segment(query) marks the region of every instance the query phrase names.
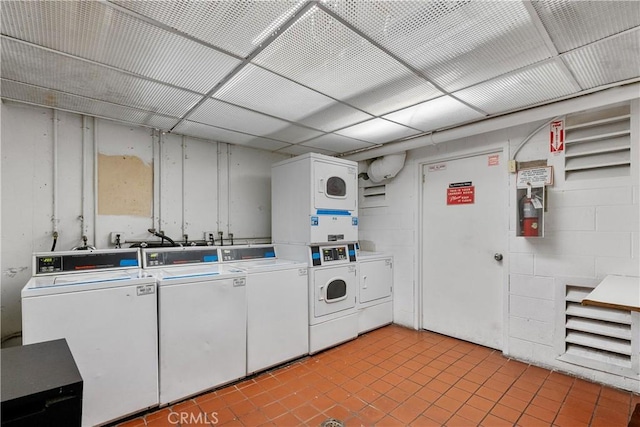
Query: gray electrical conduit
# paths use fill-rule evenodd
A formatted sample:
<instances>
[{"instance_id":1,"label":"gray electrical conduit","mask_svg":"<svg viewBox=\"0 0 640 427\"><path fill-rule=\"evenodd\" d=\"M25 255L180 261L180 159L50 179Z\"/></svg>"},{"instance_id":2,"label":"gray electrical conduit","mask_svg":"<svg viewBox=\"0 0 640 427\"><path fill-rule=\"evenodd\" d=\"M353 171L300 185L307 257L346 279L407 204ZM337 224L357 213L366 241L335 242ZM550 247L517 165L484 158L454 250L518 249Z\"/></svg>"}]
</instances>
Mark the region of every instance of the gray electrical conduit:
<instances>
[{"instance_id":1,"label":"gray electrical conduit","mask_svg":"<svg viewBox=\"0 0 640 427\"><path fill-rule=\"evenodd\" d=\"M551 122L558 120L560 116L556 116L542 124L532 132L518 145L514 151L511 156L511 160L515 160L518 152L522 149L523 146L539 132L543 129L551 124Z\"/></svg>"}]
</instances>

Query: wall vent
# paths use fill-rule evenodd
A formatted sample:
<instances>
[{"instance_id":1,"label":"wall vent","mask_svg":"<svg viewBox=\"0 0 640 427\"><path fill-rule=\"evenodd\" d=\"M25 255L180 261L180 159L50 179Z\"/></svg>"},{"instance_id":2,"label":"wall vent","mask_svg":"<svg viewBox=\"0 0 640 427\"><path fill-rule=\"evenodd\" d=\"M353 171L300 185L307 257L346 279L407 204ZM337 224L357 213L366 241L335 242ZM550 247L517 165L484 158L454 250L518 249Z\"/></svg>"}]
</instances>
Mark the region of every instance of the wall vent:
<instances>
[{"instance_id":1,"label":"wall vent","mask_svg":"<svg viewBox=\"0 0 640 427\"><path fill-rule=\"evenodd\" d=\"M581 305L581 301L594 289L587 287L571 285L566 285L565 306L565 346L564 353L558 358L566 362L581 366L628 377L637 377L637 358L633 357L632 332L632 316L630 311L617 309Z\"/></svg>"},{"instance_id":2,"label":"wall vent","mask_svg":"<svg viewBox=\"0 0 640 427\"><path fill-rule=\"evenodd\" d=\"M630 176L631 164L631 124L630 103L613 107L570 115L565 118L565 179L569 181Z\"/></svg>"},{"instance_id":3,"label":"wall vent","mask_svg":"<svg viewBox=\"0 0 640 427\"><path fill-rule=\"evenodd\" d=\"M360 194L361 195L360 200L359 207L363 208L372 207L388 206L386 194L387 190L386 184L373 184L375 185L362 186Z\"/></svg>"}]
</instances>

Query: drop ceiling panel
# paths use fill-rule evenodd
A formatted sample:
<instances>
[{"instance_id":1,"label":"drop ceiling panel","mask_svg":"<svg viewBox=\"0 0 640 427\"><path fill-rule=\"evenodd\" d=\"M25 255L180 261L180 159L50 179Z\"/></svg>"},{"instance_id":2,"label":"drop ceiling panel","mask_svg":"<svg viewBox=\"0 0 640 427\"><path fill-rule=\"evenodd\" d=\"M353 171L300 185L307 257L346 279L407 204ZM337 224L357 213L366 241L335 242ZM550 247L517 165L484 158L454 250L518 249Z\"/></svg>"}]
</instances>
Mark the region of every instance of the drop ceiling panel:
<instances>
[{"instance_id":1,"label":"drop ceiling panel","mask_svg":"<svg viewBox=\"0 0 640 427\"><path fill-rule=\"evenodd\" d=\"M325 108L302 118L299 122L307 126L329 132L374 118L371 115L336 101Z\"/></svg>"},{"instance_id":2,"label":"drop ceiling panel","mask_svg":"<svg viewBox=\"0 0 640 427\"><path fill-rule=\"evenodd\" d=\"M640 25L640 4L637 0L627 1L581 1L548 0L531 2L559 52L565 52L587 44L621 32Z\"/></svg>"},{"instance_id":3,"label":"drop ceiling panel","mask_svg":"<svg viewBox=\"0 0 640 427\"><path fill-rule=\"evenodd\" d=\"M618 36L574 50L562 57L582 87L586 89L634 78L638 76L640 68L640 30L634 30Z\"/></svg>"},{"instance_id":4,"label":"drop ceiling panel","mask_svg":"<svg viewBox=\"0 0 640 427\"><path fill-rule=\"evenodd\" d=\"M277 153L287 154L289 155L296 156L308 153L316 153L328 155L334 155L339 153L333 151L320 149L312 147L308 147L301 145L291 145L291 146L278 150L277 149Z\"/></svg>"},{"instance_id":5,"label":"drop ceiling panel","mask_svg":"<svg viewBox=\"0 0 640 427\"><path fill-rule=\"evenodd\" d=\"M575 92L572 79L565 74L562 65L558 63L559 59L553 59L500 77L454 93L456 97L491 114L501 113L529 106L569 95Z\"/></svg>"},{"instance_id":6,"label":"drop ceiling panel","mask_svg":"<svg viewBox=\"0 0 640 427\"><path fill-rule=\"evenodd\" d=\"M375 115L381 114L436 97L441 93L429 83L417 76L391 57L324 12L314 7L304 14L295 24L290 27L253 59L254 62L277 73L358 108Z\"/></svg>"},{"instance_id":7,"label":"drop ceiling panel","mask_svg":"<svg viewBox=\"0 0 640 427\"><path fill-rule=\"evenodd\" d=\"M271 72L249 64L215 93L214 97L246 108L265 112L269 114L289 120L296 121L323 109L335 102L326 96L277 75Z\"/></svg>"},{"instance_id":8,"label":"drop ceiling panel","mask_svg":"<svg viewBox=\"0 0 640 427\"><path fill-rule=\"evenodd\" d=\"M189 116L189 120L198 122L227 129L246 133L258 136L264 136L281 130L289 126L288 122L275 118L251 111L217 100L209 98L201 105Z\"/></svg>"},{"instance_id":9,"label":"drop ceiling panel","mask_svg":"<svg viewBox=\"0 0 640 427\"><path fill-rule=\"evenodd\" d=\"M373 144L336 134L327 134L306 142L301 145L318 149L328 150L337 153L342 153L365 148L370 148L376 144Z\"/></svg>"},{"instance_id":10,"label":"drop ceiling panel","mask_svg":"<svg viewBox=\"0 0 640 427\"><path fill-rule=\"evenodd\" d=\"M159 115L148 111L144 111L74 95L23 83L2 79L1 88L1 94L3 98L54 108L105 118L162 129L169 129L178 122L178 118Z\"/></svg>"},{"instance_id":11,"label":"drop ceiling panel","mask_svg":"<svg viewBox=\"0 0 640 427\"><path fill-rule=\"evenodd\" d=\"M255 136L232 131L191 121L185 120L174 129L172 133L181 134L208 140L222 142L259 148L271 151L289 146L289 144Z\"/></svg>"},{"instance_id":12,"label":"drop ceiling panel","mask_svg":"<svg viewBox=\"0 0 640 427\"><path fill-rule=\"evenodd\" d=\"M178 117L186 113L201 97L194 93L140 78L135 76L30 45L25 43L2 37L2 52L1 71L3 78L48 88L59 91L129 107Z\"/></svg>"},{"instance_id":13,"label":"drop ceiling panel","mask_svg":"<svg viewBox=\"0 0 640 427\"><path fill-rule=\"evenodd\" d=\"M394 122L425 131L431 131L451 126L460 123L483 118L483 115L453 98L449 96L444 96L393 113L383 117Z\"/></svg>"},{"instance_id":14,"label":"drop ceiling panel","mask_svg":"<svg viewBox=\"0 0 640 427\"><path fill-rule=\"evenodd\" d=\"M322 132L299 126L292 124L278 131L269 134L264 136L277 140L292 143L297 143L311 139L323 134Z\"/></svg>"},{"instance_id":15,"label":"drop ceiling panel","mask_svg":"<svg viewBox=\"0 0 640 427\"><path fill-rule=\"evenodd\" d=\"M3 3L2 17L3 33L19 39L101 63L164 82L202 93L206 93L241 62L232 57L128 15L118 10L94 1L20 1Z\"/></svg>"},{"instance_id":16,"label":"drop ceiling panel","mask_svg":"<svg viewBox=\"0 0 640 427\"><path fill-rule=\"evenodd\" d=\"M281 25L303 6L304 2L299 0L257 1L144 1L135 0L123 1L117 0L112 2L162 23L194 37L233 53L241 57L246 57L254 50Z\"/></svg>"},{"instance_id":17,"label":"drop ceiling panel","mask_svg":"<svg viewBox=\"0 0 640 427\"><path fill-rule=\"evenodd\" d=\"M341 135L375 144L384 143L409 136L419 134L418 130L412 129L380 118L376 118L335 132Z\"/></svg>"},{"instance_id":18,"label":"drop ceiling panel","mask_svg":"<svg viewBox=\"0 0 640 427\"><path fill-rule=\"evenodd\" d=\"M339 2L326 2L328 7L372 39L422 72L434 82L450 92L537 62L551 56L522 1L481 1L475 2L451 1L445 2L385 1Z\"/></svg>"}]
</instances>

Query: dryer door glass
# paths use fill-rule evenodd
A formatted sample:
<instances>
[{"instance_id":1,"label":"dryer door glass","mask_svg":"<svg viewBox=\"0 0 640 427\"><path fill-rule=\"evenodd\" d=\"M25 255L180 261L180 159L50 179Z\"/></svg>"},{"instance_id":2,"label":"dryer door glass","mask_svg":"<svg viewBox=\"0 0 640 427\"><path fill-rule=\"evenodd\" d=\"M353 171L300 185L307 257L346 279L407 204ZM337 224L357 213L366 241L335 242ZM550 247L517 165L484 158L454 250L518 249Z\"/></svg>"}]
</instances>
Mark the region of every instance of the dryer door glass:
<instances>
[{"instance_id":1,"label":"dryer door glass","mask_svg":"<svg viewBox=\"0 0 640 427\"><path fill-rule=\"evenodd\" d=\"M338 177L330 177L327 181L327 186L326 191L327 195L335 197L346 197L346 182L342 178Z\"/></svg>"},{"instance_id":2,"label":"dryer door glass","mask_svg":"<svg viewBox=\"0 0 640 427\"><path fill-rule=\"evenodd\" d=\"M336 279L329 283L326 288L326 301L330 303L341 300L346 298L347 294L347 285L345 281L340 279Z\"/></svg>"}]
</instances>

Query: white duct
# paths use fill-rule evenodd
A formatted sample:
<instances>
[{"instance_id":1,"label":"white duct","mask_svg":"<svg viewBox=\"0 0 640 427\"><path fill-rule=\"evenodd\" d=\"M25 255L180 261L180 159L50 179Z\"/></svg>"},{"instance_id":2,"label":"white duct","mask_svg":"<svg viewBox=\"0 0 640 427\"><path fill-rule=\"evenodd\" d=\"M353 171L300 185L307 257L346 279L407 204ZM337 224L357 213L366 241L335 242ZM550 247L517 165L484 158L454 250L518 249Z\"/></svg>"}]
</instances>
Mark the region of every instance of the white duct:
<instances>
[{"instance_id":1,"label":"white duct","mask_svg":"<svg viewBox=\"0 0 640 427\"><path fill-rule=\"evenodd\" d=\"M369 166L367 173L370 180L375 183L381 182L381 181L395 177L398 172L403 168L406 157L406 152L391 154L374 160Z\"/></svg>"}]
</instances>

